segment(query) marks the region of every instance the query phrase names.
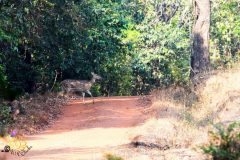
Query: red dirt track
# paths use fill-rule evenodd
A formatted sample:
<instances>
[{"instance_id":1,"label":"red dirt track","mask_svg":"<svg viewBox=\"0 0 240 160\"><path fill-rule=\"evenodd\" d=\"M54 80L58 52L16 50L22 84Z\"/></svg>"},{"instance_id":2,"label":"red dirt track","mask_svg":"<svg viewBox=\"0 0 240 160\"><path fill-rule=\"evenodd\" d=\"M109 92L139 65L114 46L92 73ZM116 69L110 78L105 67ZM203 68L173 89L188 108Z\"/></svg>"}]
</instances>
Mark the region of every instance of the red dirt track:
<instances>
[{"instance_id":1,"label":"red dirt track","mask_svg":"<svg viewBox=\"0 0 240 160\"><path fill-rule=\"evenodd\" d=\"M97 160L102 159L104 153L110 148L129 143L130 142L128 133L130 129L143 123L148 117L141 112L143 105L138 101L139 97L98 97L93 105L91 98L87 99L84 105L81 100L75 100L63 107L63 114L52 127L42 133L33 136L27 137L28 141L27 142L29 146L33 148L23 157L21 159L26 160ZM0 153L0 160L5 159L2 157L6 156L8 160L15 160L20 159L16 156L10 155L10 153Z\"/></svg>"}]
</instances>

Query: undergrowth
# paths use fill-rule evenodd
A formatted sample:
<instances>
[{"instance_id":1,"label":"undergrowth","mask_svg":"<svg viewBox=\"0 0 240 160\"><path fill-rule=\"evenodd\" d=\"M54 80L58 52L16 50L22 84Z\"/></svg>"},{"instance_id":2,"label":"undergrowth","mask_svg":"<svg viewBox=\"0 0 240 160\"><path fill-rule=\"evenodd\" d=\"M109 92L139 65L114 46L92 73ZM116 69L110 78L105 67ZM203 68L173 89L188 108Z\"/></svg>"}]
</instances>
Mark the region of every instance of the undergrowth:
<instances>
[{"instance_id":1,"label":"undergrowth","mask_svg":"<svg viewBox=\"0 0 240 160\"><path fill-rule=\"evenodd\" d=\"M9 125L13 123L13 120L11 114L11 107L7 105L2 105L4 104L0 105L0 136L4 136L6 133L6 131Z\"/></svg>"},{"instance_id":2,"label":"undergrowth","mask_svg":"<svg viewBox=\"0 0 240 160\"><path fill-rule=\"evenodd\" d=\"M106 154L105 157L106 160L125 160L123 158L115 155L110 154Z\"/></svg>"},{"instance_id":3,"label":"undergrowth","mask_svg":"<svg viewBox=\"0 0 240 160\"><path fill-rule=\"evenodd\" d=\"M11 113L11 107L7 105L0 105L0 125L4 125L8 124L12 122Z\"/></svg>"},{"instance_id":4,"label":"undergrowth","mask_svg":"<svg viewBox=\"0 0 240 160\"><path fill-rule=\"evenodd\" d=\"M210 144L205 146L202 146L201 148L204 152L206 154L211 155L213 160L239 160L240 158L240 122L233 122L235 123L231 123L228 127L224 127L223 125L215 125L216 131L213 131L209 132L210 140Z\"/></svg>"}]
</instances>

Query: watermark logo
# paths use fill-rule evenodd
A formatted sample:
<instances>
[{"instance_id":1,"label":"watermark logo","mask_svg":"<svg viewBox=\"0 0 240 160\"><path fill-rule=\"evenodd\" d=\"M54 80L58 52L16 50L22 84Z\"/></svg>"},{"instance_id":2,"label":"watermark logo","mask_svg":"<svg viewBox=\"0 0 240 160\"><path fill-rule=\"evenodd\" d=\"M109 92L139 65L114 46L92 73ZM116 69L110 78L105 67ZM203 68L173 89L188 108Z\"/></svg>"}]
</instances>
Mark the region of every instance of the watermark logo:
<instances>
[{"instance_id":1,"label":"watermark logo","mask_svg":"<svg viewBox=\"0 0 240 160\"><path fill-rule=\"evenodd\" d=\"M13 130L10 134L4 137L0 137L0 146L3 146L3 150L2 148L1 152L8 152L12 154L13 155L19 156L23 156L27 153L28 153L32 146L28 146L26 141L24 137L19 135L17 135L17 131L15 130Z\"/></svg>"}]
</instances>

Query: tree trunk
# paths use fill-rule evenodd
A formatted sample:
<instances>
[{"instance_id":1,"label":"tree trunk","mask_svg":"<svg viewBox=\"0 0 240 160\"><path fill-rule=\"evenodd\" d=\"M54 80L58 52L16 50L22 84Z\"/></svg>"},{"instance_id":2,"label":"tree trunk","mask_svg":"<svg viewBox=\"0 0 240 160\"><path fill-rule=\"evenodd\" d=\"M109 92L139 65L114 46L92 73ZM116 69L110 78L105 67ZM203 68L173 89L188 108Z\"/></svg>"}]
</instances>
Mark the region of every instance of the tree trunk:
<instances>
[{"instance_id":1,"label":"tree trunk","mask_svg":"<svg viewBox=\"0 0 240 160\"><path fill-rule=\"evenodd\" d=\"M197 74L205 71L209 69L210 64L209 55L209 39L210 19L210 0L193 0L194 4L194 9L195 23L193 27L193 47L191 59L191 66L192 68L190 76L192 78Z\"/></svg>"}]
</instances>

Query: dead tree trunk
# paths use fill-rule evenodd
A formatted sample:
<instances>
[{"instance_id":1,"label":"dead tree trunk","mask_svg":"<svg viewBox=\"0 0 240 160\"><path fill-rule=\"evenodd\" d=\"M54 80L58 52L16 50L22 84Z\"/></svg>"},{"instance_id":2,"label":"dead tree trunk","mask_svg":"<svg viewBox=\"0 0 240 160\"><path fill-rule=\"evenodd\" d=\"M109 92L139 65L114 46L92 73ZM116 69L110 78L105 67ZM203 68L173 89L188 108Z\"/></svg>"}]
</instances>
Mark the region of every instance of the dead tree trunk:
<instances>
[{"instance_id":1,"label":"dead tree trunk","mask_svg":"<svg viewBox=\"0 0 240 160\"><path fill-rule=\"evenodd\" d=\"M191 73L190 75L192 79L196 74L197 74L205 71L209 69L210 64L209 55L209 39L210 19L210 0L193 0L194 4L194 9L195 23L193 27L193 43L191 59Z\"/></svg>"}]
</instances>

